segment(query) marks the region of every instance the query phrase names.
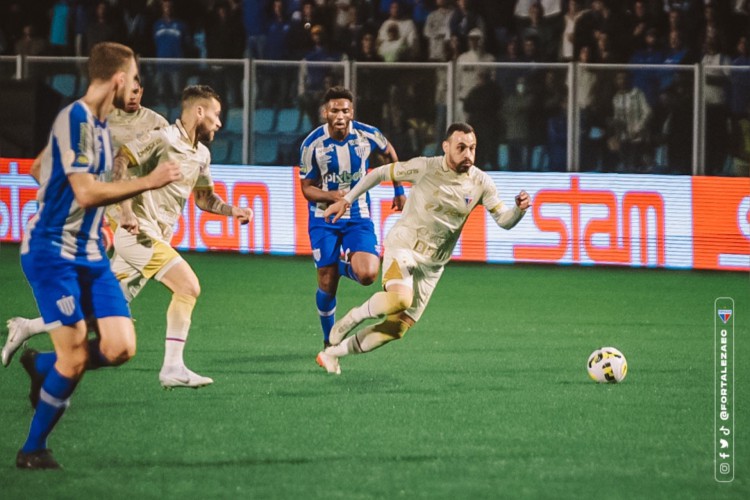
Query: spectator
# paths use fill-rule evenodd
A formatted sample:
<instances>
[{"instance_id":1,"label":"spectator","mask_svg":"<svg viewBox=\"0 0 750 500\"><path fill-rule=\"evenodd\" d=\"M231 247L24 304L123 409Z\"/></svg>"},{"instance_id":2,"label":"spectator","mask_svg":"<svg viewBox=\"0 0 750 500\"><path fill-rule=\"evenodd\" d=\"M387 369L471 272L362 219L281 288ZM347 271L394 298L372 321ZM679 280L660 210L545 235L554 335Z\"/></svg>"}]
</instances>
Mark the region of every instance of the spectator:
<instances>
[{"instance_id":1,"label":"spectator","mask_svg":"<svg viewBox=\"0 0 750 500\"><path fill-rule=\"evenodd\" d=\"M537 1L530 4L528 17L522 24L523 28L521 33L523 39L534 37L537 41L538 54L541 61L547 62L556 61L559 54L559 43L562 29L561 18L557 16L546 18L544 16L544 11L541 3Z\"/></svg>"},{"instance_id":2,"label":"spectator","mask_svg":"<svg viewBox=\"0 0 750 500\"><path fill-rule=\"evenodd\" d=\"M563 31L560 46L560 60L566 62L573 60L575 55L575 27L578 20L586 11L581 8L581 0L569 0L568 9L563 19L564 23Z\"/></svg>"},{"instance_id":3,"label":"spectator","mask_svg":"<svg viewBox=\"0 0 750 500\"><path fill-rule=\"evenodd\" d=\"M25 56L34 56L43 55L47 48L46 40L36 35L36 30L32 24L28 24L23 27L22 32L23 34L22 38L16 41L14 49L14 54Z\"/></svg>"},{"instance_id":4,"label":"spectator","mask_svg":"<svg viewBox=\"0 0 750 500\"><path fill-rule=\"evenodd\" d=\"M307 115L313 127L320 123L320 108L323 95L327 89L336 84L336 78L334 78L334 71L331 67L315 65L309 66L303 63L300 67L298 83L298 91L300 112L300 121L297 128L301 127L303 115ZM340 53L332 51L328 48L325 30L321 25L315 25L310 30L314 45L313 49L304 57L304 61L313 62L328 62L341 61L342 57Z\"/></svg>"},{"instance_id":5,"label":"spectator","mask_svg":"<svg viewBox=\"0 0 750 500\"><path fill-rule=\"evenodd\" d=\"M406 61L408 58L409 50L405 39L400 36L399 25L393 21L387 20L383 25L386 30L386 40L380 40L378 48L378 54L382 57L385 62L393 62Z\"/></svg>"},{"instance_id":6,"label":"spectator","mask_svg":"<svg viewBox=\"0 0 750 500\"><path fill-rule=\"evenodd\" d=\"M378 48L385 42L389 42L389 46L395 43L390 37L394 31L389 32L390 27L395 24L398 26L398 40L405 48L404 56L402 60L413 60L418 59L420 50L419 34L413 21L409 18L403 17L403 7L399 1L394 1L390 4L389 13L389 17L382 24L377 36Z\"/></svg>"},{"instance_id":7,"label":"spectator","mask_svg":"<svg viewBox=\"0 0 750 500\"><path fill-rule=\"evenodd\" d=\"M730 76L731 90L730 110L731 114L732 134L733 151L745 151L744 146L744 132L743 121L748 119L747 111L750 106L750 56L747 43L747 35L739 36L736 46L736 50L737 54L731 62L732 66L738 66L742 69L733 69ZM735 159L744 157L744 153L733 155Z\"/></svg>"},{"instance_id":8,"label":"spectator","mask_svg":"<svg viewBox=\"0 0 750 500\"><path fill-rule=\"evenodd\" d=\"M429 61L445 61L445 43L450 37L450 19L454 9L449 5L448 0L436 0L436 9L428 14L424 27L424 35L427 40Z\"/></svg>"},{"instance_id":9,"label":"spectator","mask_svg":"<svg viewBox=\"0 0 750 500\"><path fill-rule=\"evenodd\" d=\"M501 119L503 124L502 129L505 134L504 140L508 148L508 158L510 171L527 171L529 158L530 125L529 119L532 97L528 90L524 77L518 77L514 91L503 100Z\"/></svg>"},{"instance_id":10,"label":"spectator","mask_svg":"<svg viewBox=\"0 0 750 500\"><path fill-rule=\"evenodd\" d=\"M705 104L705 167L707 175L720 175L723 170L729 146L727 121L728 117L728 82L729 70L720 67L730 65L730 58L720 51L718 36L709 36L704 43L704 52L701 61L705 68L704 100Z\"/></svg>"},{"instance_id":11,"label":"spectator","mask_svg":"<svg viewBox=\"0 0 750 500\"><path fill-rule=\"evenodd\" d=\"M656 106L658 97L662 72L650 69L636 68L632 70L632 83L645 94L650 108ZM665 54L658 45L658 40L657 33L655 28L649 28L645 37L645 48L636 50L631 58L630 63L636 65L646 65L663 64L665 58Z\"/></svg>"},{"instance_id":12,"label":"spectator","mask_svg":"<svg viewBox=\"0 0 750 500\"><path fill-rule=\"evenodd\" d=\"M562 0L516 0L516 4L514 14L518 21L522 22L528 18L530 12L530 8L533 3L540 3L547 16L556 16L563 13L562 4Z\"/></svg>"},{"instance_id":13,"label":"spectator","mask_svg":"<svg viewBox=\"0 0 750 500\"><path fill-rule=\"evenodd\" d=\"M669 32L668 42L669 40L669 48L663 63L672 65L683 64L692 64L693 58L690 54L689 50L684 46L681 33L676 30ZM670 87L673 83L674 76L676 72L670 71L664 71L661 75L661 82L660 86L662 91Z\"/></svg>"},{"instance_id":14,"label":"spectator","mask_svg":"<svg viewBox=\"0 0 750 500\"><path fill-rule=\"evenodd\" d=\"M241 59L244 54L244 47L246 38L241 18L230 17L229 5L223 1L216 4L207 23L205 33L207 57L211 59ZM234 65L228 66L212 66L210 73L213 88L222 96L228 107L239 105L242 101L243 67Z\"/></svg>"},{"instance_id":15,"label":"spectator","mask_svg":"<svg viewBox=\"0 0 750 500\"><path fill-rule=\"evenodd\" d=\"M155 50L156 58L183 58L189 45L190 36L186 25L182 20L173 18L173 0L162 0L161 9L161 17L154 22L153 29L153 35ZM180 100L183 86L181 72L177 66L157 63L155 78L157 98L173 107Z\"/></svg>"},{"instance_id":16,"label":"spectator","mask_svg":"<svg viewBox=\"0 0 750 500\"><path fill-rule=\"evenodd\" d=\"M498 149L500 136L500 124L499 114L502 104L502 96L500 88L492 79L488 68L479 68L477 75L477 85L470 90L464 101L463 105L466 116L466 121L473 126L477 139L477 149L475 159L475 165L483 170L497 170Z\"/></svg>"},{"instance_id":17,"label":"spectator","mask_svg":"<svg viewBox=\"0 0 750 500\"><path fill-rule=\"evenodd\" d=\"M660 97L662 106L665 110L666 119L662 128L667 152L667 164L668 172L672 174L692 174L693 140L693 92L689 74L679 72L674 74L669 86L665 88Z\"/></svg>"},{"instance_id":18,"label":"spectator","mask_svg":"<svg viewBox=\"0 0 750 500\"><path fill-rule=\"evenodd\" d=\"M643 92L631 84L628 74L624 71L619 71L614 78L617 91L612 101L613 113L609 143L610 150L618 154L619 158L618 170L625 172L645 172L651 164L649 149L649 125L652 115L652 111Z\"/></svg>"},{"instance_id":19,"label":"spectator","mask_svg":"<svg viewBox=\"0 0 750 500\"><path fill-rule=\"evenodd\" d=\"M125 28L124 33L126 44L132 48L137 55L145 56L153 53L153 48L147 33L151 22L148 9L146 7L146 0L123 0L122 4L122 22Z\"/></svg>"},{"instance_id":20,"label":"spectator","mask_svg":"<svg viewBox=\"0 0 750 500\"><path fill-rule=\"evenodd\" d=\"M379 68L369 68L359 67L357 77L356 112L359 120L366 123L372 124L380 128L383 124L383 105L387 98L387 88L378 80ZM384 62L383 58L377 53L374 34L367 32L362 37L359 51L356 55L356 60L362 62Z\"/></svg>"},{"instance_id":21,"label":"spectator","mask_svg":"<svg viewBox=\"0 0 750 500\"><path fill-rule=\"evenodd\" d=\"M322 21L321 16L318 12L313 0L305 0L300 11L298 17L296 11L292 18L290 24L290 29L288 41L289 45L289 58L292 60L298 60L302 58L313 49L314 45L311 32L312 27L318 25L322 27Z\"/></svg>"},{"instance_id":22,"label":"spectator","mask_svg":"<svg viewBox=\"0 0 750 500\"><path fill-rule=\"evenodd\" d=\"M51 12L51 20L49 36L49 43L50 51L56 55L70 55L72 49L70 28L72 16L74 11L71 7L69 0L57 0L53 6Z\"/></svg>"},{"instance_id":23,"label":"spectator","mask_svg":"<svg viewBox=\"0 0 750 500\"><path fill-rule=\"evenodd\" d=\"M451 35L456 35L459 39L462 47L466 47L468 43L468 39L469 33L476 29L480 30L483 37L486 32L486 23L484 19L478 12L475 7L475 0L457 0L457 7L454 11L450 19L450 25Z\"/></svg>"},{"instance_id":24,"label":"spectator","mask_svg":"<svg viewBox=\"0 0 750 500\"><path fill-rule=\"evenodd\" d=\"M567 98L563 97L554 107L554 112L547 117L547 151L548 163L547 170L561 172L567 171L567 143L568 131Z\"/></svg>"},{"instance_id":25,"label":"spectator","mask_svg":"<svg viewBox=\"0 0 750 500\"><path fill-rule=\"evenodd\" d=\"M473 64L475 63L494 62L495 58L484 50L483 44L484 38L483 32L479 28L475 28L469 33L468 40L469 49L460 55L457 60L458 65L456 69L457 73L457 95L458 99L461 104L460 109L455 110L457 116L455 121L462 121L463 101L468 95L469 91L479 83L479 79L478 74L482 68Z\"/></svg>"},{"instance_id":26,"label":"spectator","mask_svg":"<svg viewBox=\"0 0 750 500\"><path fill-rule=\"evenodd\" d=\"M245 55L249 58L263 59L265 54L266 36L267 29L266 8L266 2L263 0L243 0L242 9L245 32L247 38L246 43Z\"/></svg>"},{"instance_id":27,"label":"spectator","mask_svg":"<svg viewBox=\"0 0 750 500\"><path fill-rule=\"evenodd\" d=\"M637 0L633 3L631 24L633 26L631 34L631 46L637 50L646 48L647 44L646 38L649 31L658 29L656 19L646 10L645 0Z\"/></svg>"},{"instance_id":28,"label":"spectator","mask_svg":"<svg viewBox=\"0 0 750 500\"><path fill-rule=\"evenodd\" d=\"M92 47L98 43L108 41L120 42L122 31L113 20L110 14L110 8L107 2L101 0L95 4L93 20L88 23L85 34L85 47L86 45L85 56L89 55Z\"/></svg>"}]
</instances>

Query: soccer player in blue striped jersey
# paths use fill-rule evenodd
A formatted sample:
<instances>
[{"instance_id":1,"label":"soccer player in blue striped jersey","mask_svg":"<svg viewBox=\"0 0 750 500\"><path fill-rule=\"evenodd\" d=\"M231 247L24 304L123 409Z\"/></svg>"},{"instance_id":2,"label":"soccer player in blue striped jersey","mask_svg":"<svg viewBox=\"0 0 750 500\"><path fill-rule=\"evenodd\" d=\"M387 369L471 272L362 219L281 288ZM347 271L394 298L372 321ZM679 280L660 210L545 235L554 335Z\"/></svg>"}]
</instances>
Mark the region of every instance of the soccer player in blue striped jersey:
<instances>
[{"instance_id":1,"label":"soccer player in blue striped jersey","mask_svg":"<svg viewBox=\"0 0 750 500\"><path fill-rule=\"evenodd\" d=\"M55 351L24 356L21 360L32 381L31 399L35 409L27 439L16 458L16 467L28 469L47 469L60 467L47 447L47 438L62 415L77 384L86 369L122 364L135 354L135 333L125 297L109 265L101 239L100 226L106 205L118 202L148 190L161 187L181 178L179 166L173 162L162 163L150 176L118 182L103 182L113 168L111 140L105 119L114 107L124 108L126 99L139 78L133 50L123 45L106 42L93 46L87 65L90 84L84 97L63 109L54 122L46 151L41 160L39 174L38 211L29 222L21 246L21 264L45 323L51 326L50 333ZM85 317L96 317L100 336L88 342Z\"/></svg>"},{"instance_id":2,"label":"soccer player in blue striped jersey","mask_svg":"<svg viewBox=\"0 0 750 500\"><path fill-rule=\"evenodd\" d=\"M326 123L316 128L306 137L301 146L301 161L300 180L302 193L310 203L308 230L317 273L316 303L322 327L324 344L329 345L329 333L335 321L336 293L340 277L344 276L364 285L370 285L377 278L380 263L373 223L370 218L369 196L365 195L354 201L342 218L335 224L326 223L322 214L329 204L337 201L362 179L367 171L371 154L378 154L393 163L399 160L392 146L378 129L354 120L353 94L347 88L336 86L329 89L324 96L323 101ZM393 207L400 211L405 203L403 187L395 183Z\"/></svg>"}]
</instances>

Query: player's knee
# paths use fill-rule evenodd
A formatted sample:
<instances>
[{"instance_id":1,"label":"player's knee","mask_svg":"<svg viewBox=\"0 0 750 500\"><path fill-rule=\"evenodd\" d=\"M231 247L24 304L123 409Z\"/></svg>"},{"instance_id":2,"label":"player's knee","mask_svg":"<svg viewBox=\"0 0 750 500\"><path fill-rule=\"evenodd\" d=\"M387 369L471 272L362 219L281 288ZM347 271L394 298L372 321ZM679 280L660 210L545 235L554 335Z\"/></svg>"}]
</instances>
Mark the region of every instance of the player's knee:
<instances>
[{"instance_id":1,"label":"player's knee","mask_svg":"<svg viewBox=\"0 0 750 500\"><path fill-rule=\"evenodd\" d=\"M377 268L373 269L368 269L367 271L360 273L355 272L355 273L360 284L368 286L375 282L378 276Z\"/></svg>"},{"instance_id":2,"label":"player's knee","mask_svg":"<svg viewBox=\"0 0 750 500\"><path fill-rule=\"evenodd\" d=\"M391 302L397 311L404 311L410 308L412 304L413 300L413 293L406 293L402 291L392 292L394 291L386 291L390 296Z\"/></svg>"},{"instance_id":3,"label":"player's knee","mask_svg":"<svg viewBox=\"0 0 750 500\"><path fill-rule=\"evenodd\" d=\"M101 353L110 364L114 366L121 365L136 355L136 346L135 339L129 340L122 340L117 342L104 343L100 344L100 349Z\"/></svg>"}]
</instances>

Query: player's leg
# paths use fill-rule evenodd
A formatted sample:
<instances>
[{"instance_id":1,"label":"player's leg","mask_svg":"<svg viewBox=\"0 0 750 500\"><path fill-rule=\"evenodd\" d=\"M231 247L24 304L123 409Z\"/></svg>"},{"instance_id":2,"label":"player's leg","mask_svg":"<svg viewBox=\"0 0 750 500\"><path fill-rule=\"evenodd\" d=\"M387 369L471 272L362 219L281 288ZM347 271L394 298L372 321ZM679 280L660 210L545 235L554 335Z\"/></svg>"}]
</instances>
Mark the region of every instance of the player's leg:
<instances>
[{"instance_id":1,"label":"player's leg","mask_svg":"<svg viewBox=\"0 0 750 500\"><path fill-rule=\"evenodd\" d=\"M387 249L384 256L383 267L383 277L384 291L378 292L361 305L352 309L334 325L331 331L330 339L331 345L337 345L352 331L361 323L367 319L382 317L398 313L407 309L412 305L413 291L413 283L412 270L416 268L417 264L410 250L393 250Z\"/></svg>"},{"instance_id":2,"label":"player's leg","mask_svg":"<svg viewBox=\"0 0 750 500\"><path fill-rule=\"evenodd\" d=\"M212 379L198 375L188 369L184 363L183 354L189 331L193 309L200 291L198 279L192 269L172 247L165 242L142 235L134 236L119 227L115 233L115 245L116 255L112 265L125 296L131 300L138 294L148 280L152 278L163 283L172 293L172 299L167 311L167 326L165 342L165 356L159 379L163 387L200 387L213 383Z\"/></svg>"},{"instance_id":3,"label":"player's leg","mask_svg":"<svg viewBox=\"0 0 750 500\"><path fill-rule=\"evenodd\" d=\"M165 344L165 355L162 368L159 376L161 384L166 388L175 387L190 387L197 388L214 383L211 378L198 375L191 371L185 366L183 354L190 328L193 309L200 294L200 286L198 278L188 263L181 259L173 265L162 275L155 278L172 291L172 298L167 311L167 328Z\"/></svg>"},{"instance_id":4,"label":"player's leg","mask_svg":"<svg viewBox=\"0 0 750 500\"><path fill-rule=\"evenodd\" d=\"M370 219L362 219L345 221L343 228L342 247L347 258L339 261L338 268L339 274L367 286L373 283L377 278L379 271L380 260L373 223Z\"/></svg>"},{"instance_id":5,"label":"player's leg","mask_svg":"<svg viewBox=\"0 0 750 500\"><path fill-rule=\"evenodd\" d=\"M16 467L21 468L36 469L59 468L59 464L55 461L47 447L47 438L68 406L70 398L84 371L88 355L85 322L81 320L73 325L54 328L50 333L57 357L55 364L49 370L44 379L39 392L39 398L26 441L16 456Z\"/></svg>"},{"instance_id":6,"label":"player's leg","mask_svg":"<svg viewBox=\"0 0 750 500\"><path fill-rule=\"evenodd\" d=\"M315 299L323 336L324 346L329 345L329 334L335 321L336 301L336 296L339 279L338 266L341 244L341 232L340 228L342 223L332 224L311 217L309 224L309 235L315 263L317 276L317 287Z\"/></svg>"}]
</instances>

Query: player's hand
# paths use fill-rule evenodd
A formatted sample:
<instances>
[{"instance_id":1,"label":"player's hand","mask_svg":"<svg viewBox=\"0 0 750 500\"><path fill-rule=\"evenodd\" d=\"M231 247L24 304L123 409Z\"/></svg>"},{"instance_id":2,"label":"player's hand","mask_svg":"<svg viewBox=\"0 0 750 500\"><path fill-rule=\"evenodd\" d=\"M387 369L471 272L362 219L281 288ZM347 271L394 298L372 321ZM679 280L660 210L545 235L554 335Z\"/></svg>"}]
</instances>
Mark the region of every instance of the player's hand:
<instances>
[{"instance_id":1,"label":"player's hand","mask_svg":"<svg viewBox=\"0 0 750 500\"><path fill-rule=\"evenodd\" d=\"M245 225L249 223L252 219L254 215L253 210L249 208L233 207L232 210L232 216L237 220L238 220L241 225Z\"/></svg>"},{"instance_id":2,"label":"player's hand","mask_svg":"<svg viewBox=\"0 0 750 500\"><path fill-rule=\"evenodd\" d=\"M531 206L531 201L528 193L522 190L515 198L516 205L522 210L526 210L527 208Z\"/></svg>"},{"instance_id":3,"label":"player's hand","mask_svg":"<svg viewBox=\"0 0 750 500\"><path fill-rule=\"evenodd\" d=\"M340 219L344 214L349 206L349 203L344 199L342 199L328 206L324 212L324 219L328 222L334 223ZM334 218L331 221L331 216Z\"/></svg>"},{"instance_id":4,"label":"player's hand","mask_svg":"<svg viewBox=\"0 0 750 500\"><path fill-rule=\"evenodd\" d=\"M406 196L404 195L398 195L393 198L392 206L391 208L395 209L397 212L401 212L403 209L405 205L406 201Z\"/></svg>"},{"instance_id":5,"label":"player's hand","mask_svg":"<svg viewBox=\"0 0 750 500\"><path fill-rule=\"evenodd\" d=\"M182 179L182 173L179 164L173 161L166 161L160 164L147 176L150 178L152 185L152 189L160 188L172 182L177 181Z\"/></svg>"},{"instance_id":6,"label":"player's hand","mask_svg":"<svg viewBox=\"0 0 750 500\"><path fill-rule=\"evenodd\" d=\"M130 210L123 209L120 213L120 221L119 225L126 231L131 234L136 235L140 233L138 220L134 213Z\"/></svg>"}]
</instances>

